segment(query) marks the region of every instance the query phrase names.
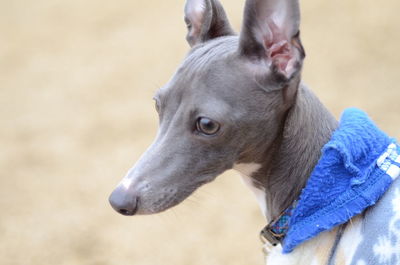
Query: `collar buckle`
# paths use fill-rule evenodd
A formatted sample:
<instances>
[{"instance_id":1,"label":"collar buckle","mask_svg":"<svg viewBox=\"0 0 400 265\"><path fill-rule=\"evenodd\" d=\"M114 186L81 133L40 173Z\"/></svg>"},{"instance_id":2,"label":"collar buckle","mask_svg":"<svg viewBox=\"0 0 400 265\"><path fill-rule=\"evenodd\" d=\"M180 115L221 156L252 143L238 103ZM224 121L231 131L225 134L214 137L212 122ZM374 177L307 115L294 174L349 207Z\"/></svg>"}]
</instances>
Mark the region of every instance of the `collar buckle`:
<instances>
[{"instance_id":1,"label":"collar buckle","mask_svg":"<svg viewBox=\"0 0 400 265\"><path fill-rule=\"evenodd\" d=\"M269 224L263 228L260 232L260 239L263 244L269 244L274 247L278 245L281 241L283 238L285 234L276 234L272 229L271 224Z\"/></svg>"},{"instance_id":2,"label":"collar buckle","mask_svg":"<svg viewBox=\"0 0 400 265\"><path fill-rule=\"evenodd\" d=\"M284 234L280 235L274 233L270 225L270 224L266 226L260 231L260 239L262 243L262 250L266 258L272 250L275 247L280 243L284 236Z\"/></svg>"},{"instance_id":3,"label":"collar buckle","mask_svg":"<svg viewBox=\"0 0 400 265\"><path fill-rule=\"evenodd\" d=\"M277 218L273 220L266 226L260 231L260 239L264 246L264 252L270 252L271 249L281 243L285 236L289 228L289 224L291 216L297 204L296 200L292 205L280 214Z\"/></svg>"}]
</instances>

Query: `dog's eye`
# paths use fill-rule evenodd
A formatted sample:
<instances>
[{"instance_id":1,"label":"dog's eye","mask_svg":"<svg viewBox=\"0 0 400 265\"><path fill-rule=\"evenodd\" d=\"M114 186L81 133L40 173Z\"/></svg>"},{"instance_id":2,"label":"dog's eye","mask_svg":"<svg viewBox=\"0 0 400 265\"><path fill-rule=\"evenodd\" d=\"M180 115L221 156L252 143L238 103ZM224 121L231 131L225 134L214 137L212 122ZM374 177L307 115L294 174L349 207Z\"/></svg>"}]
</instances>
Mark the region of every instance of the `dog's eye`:
<instances>
[{"instance_id":1,"label":"dog's eye","mask_svg":"<svg viewBox=\"0 0 400 265\"><path fill-rule=\"evenodd\" d=\"M198 131L206 135L212 135L216 134L219 130L220 128L220 124L208 118L202 117L201 117L197 119L196 126L197 131Z\"/></svg>"},{"instance_id":2,"label":"dog's eye","mask_svg":"<svg viewBox=\"0 0 400 265\"><path fill-rule=\"evenodd\" d=\"M185 17L184 20L186 24L188 30L190 30L192 28L192 24L189 19Z\"/></svg>"},{"instance_id":3,"label":"dog's eye","mask_svg":"<svg viewBox=\"0 0 400 265\"><path fill-rule=\"evenodd\" d=\"M158 113L160 110L160 105L157 99L154 99L155 103L155 108Z\"/></svg>"}]
</instances>

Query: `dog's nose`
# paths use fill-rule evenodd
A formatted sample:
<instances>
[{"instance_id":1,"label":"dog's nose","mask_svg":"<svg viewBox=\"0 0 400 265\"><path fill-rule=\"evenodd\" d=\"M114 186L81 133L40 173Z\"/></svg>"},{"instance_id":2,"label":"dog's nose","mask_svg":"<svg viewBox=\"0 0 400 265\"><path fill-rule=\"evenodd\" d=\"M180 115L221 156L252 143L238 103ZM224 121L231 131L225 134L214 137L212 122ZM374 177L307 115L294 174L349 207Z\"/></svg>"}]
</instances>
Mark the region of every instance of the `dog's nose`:
<instances>
[{"instance_id":1,"label":"dog's nose","mask_svg":"<svg viewBox=\"0 0 400 265\"><path fill-rule=\"evenodd\" d=\"M137 205L138 201L137 197L132 195L129 191L121 187L117 187L111 194L109 198L109 201L114 210L123 215L130 216L134 215L136 213L137 209Z\"/></svg>"}]
</instances>

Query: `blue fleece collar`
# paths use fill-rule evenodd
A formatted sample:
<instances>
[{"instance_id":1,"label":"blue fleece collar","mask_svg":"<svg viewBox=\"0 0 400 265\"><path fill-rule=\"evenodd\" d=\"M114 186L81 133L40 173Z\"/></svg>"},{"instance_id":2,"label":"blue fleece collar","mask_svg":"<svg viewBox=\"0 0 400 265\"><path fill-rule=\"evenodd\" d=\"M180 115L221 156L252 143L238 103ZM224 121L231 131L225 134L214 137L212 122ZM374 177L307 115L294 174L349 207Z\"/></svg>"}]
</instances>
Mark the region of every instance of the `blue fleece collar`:
<instances>
[{"instance_id":1,"label":"blue fleece collar","mask_svg":"<svg viewBox=\"0 0 400 265\"><path fill-rule=\"evenodd\" d=\"M361 213L368 207L375 204L388 188L393 181L400 173L400 148L394 139L389 137L376 126L363 111L352 108L346 110L342 115L339 128L334 132L331 139L323 148L321 157L302 192L289 223L289 229L282 243L284 253L289 253L298 245L322 232L333 228L346 222L354 216Z\"/></svg>"}]
</instances>

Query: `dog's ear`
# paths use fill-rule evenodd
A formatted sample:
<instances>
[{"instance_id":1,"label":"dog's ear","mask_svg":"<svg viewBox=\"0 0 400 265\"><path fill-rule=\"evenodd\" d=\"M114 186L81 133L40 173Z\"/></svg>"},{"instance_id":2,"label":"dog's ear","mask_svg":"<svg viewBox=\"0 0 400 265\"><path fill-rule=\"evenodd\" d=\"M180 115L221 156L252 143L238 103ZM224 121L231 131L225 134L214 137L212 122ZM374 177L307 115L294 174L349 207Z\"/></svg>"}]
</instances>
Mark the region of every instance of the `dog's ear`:
<instances>
[{"instance_id":1,"label":"dog's ear","mask_svg":"<svg viewBox=\"0 0 400 265\"><path fill-rule=\"evenodd\" d=\"M271 67L273 71L277 72L285 78L289 79L301 69L302 62L305 55L299 36L300 13L298 0L247 0L245 5L244 18L240 39L239 50L240 54L257 63L263 67Z\"/></svg>"},{"instance_id":2,"label":"dog's ear","mask_svg":"<svg viewBox=\"0 0 400 265\"><path fill-rule=\"evenodd\" d=\"M222 6L218 0L187 0L185 7L185 20L188 30L186 38L191 47L193 46L211 39L223 36L234 35L234 33L227 18L226 14Z\"/></svg>"}]
</instances>

